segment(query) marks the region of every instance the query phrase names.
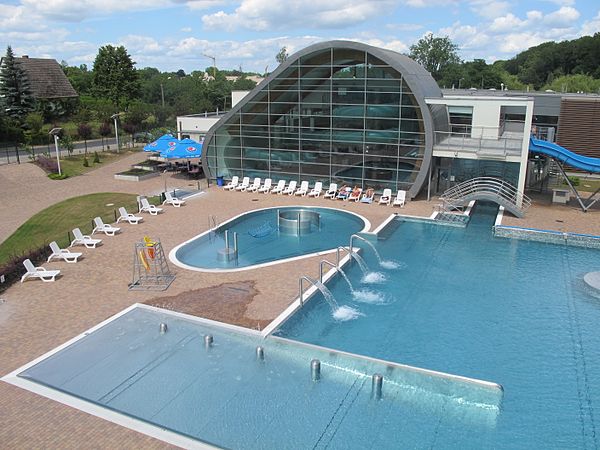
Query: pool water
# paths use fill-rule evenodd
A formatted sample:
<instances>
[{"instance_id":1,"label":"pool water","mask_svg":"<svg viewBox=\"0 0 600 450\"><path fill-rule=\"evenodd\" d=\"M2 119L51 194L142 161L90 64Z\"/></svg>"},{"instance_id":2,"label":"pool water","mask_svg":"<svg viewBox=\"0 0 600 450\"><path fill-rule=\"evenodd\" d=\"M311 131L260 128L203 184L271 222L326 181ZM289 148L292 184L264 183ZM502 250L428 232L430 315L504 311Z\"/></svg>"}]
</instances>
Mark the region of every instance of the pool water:
<instances>
[{"instance_id":1,"label":"pool water","mask_svg":"<svg viewBox=\"0 0 600 450\"><path fill-rule=\"evenodd\" d=\"M246 268L266 263L333 249L347 244L351 235L365 229L368 225L360 216L341 210L325 208L283 207L265 209L247 213L233 220L220 225L216 230L205 233L175 248L171 253L171 260L176 264L187 268L204 270ZM320 217L319 225L312 223L309 230L303 230L299 236L281 233L278 228L278 212L287 212L293 214L299 211L315 211ZM237 233L238 245L238 259L228 261L219 257L219 252L225 248L225 230L229 231L229 247L233 249L233 233Z\"/></svg>"},{"instance_id":2,"label":"pool water","mask_svg":"<svg viewBox=\"0 0 600 450\"><path fill-rule=\"evenodd\" d=\"M356 241L371 272L366 278L356 263L343 268L353 284L354 294L342 277L337 276L327 284L339 304L353 307L362 313L353 320L343 322L333 319L330 308L321 295L315 297L281 327L276 334L310 343L440 371L497 382L505 387L502 407L494 427L470 432L467 440L405 441L403 435L397 442L401 447L509 448L599 448L600 440L596 429L600 404L600 300L586 292L582 279L586 273L600 268L599 250L492 237L496 207L479 204L467 229L397 220L375 245L383 260L396 261L398 269L388 270L381 266L373 250ZM383 283L364 283L365 280L379 281ZM437 432L444 433L443 422Z\"/></svg>"},{"instance_id":3,"label":"pool water","mask_svg":"<svg viewBox=\"0 0 600 450\"><path fill-rule=\"evenodd\" d=\"M264 340L257 333L241 332L178 317L152 309L137 307L19 374L20 378L47 386L195 439L228 448L250 449L309 448L396 448L399 442L411 447L440 443L455 444L494 428L503 392L496 387L387 364L355 356L337 353L275 338ZM384 377L381 400L372 395L370 374L381 373ZM321 380L312 381L310 366L313 357L321 361ZM212 347L206 348L203 341L206 334L211 334L214 339ZM256 359L256 345L264 346L264 360ZM168 331L162 335L159 331L160 322L168 324Z\"/></svg>"}]
</instances>

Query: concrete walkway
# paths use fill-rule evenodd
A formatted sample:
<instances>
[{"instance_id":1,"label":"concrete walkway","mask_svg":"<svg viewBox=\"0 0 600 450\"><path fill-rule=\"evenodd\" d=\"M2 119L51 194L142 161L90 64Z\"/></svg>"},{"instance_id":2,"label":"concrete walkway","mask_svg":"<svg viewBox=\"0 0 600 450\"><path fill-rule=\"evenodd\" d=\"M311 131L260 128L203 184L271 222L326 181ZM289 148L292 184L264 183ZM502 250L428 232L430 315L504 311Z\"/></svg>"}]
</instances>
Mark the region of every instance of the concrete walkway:
<instances>
[{"instance_id":1,"label":"concrete walkway","mask_svg":"<svg viewBox=\"0 0 600 450\"><path fill-rule=\"evenodd\" d=\"M113 163L107 164L82 175L62 180L50 180L41 168L31 163L15 164L0 166L0 191L2 198L0 209L0 242L2 242L22 224L33 215L57 202L73 197L98 192L117 192L146 195L153 195L164 190L166 181L168 188L179 187L196 186L197 182L189 181L182 177L169 173L139 182L116 180L112 177L115 173L129 169L131 165L147 159L148 153L139 152L127 156Z\"/></svg>"}]
</instances>

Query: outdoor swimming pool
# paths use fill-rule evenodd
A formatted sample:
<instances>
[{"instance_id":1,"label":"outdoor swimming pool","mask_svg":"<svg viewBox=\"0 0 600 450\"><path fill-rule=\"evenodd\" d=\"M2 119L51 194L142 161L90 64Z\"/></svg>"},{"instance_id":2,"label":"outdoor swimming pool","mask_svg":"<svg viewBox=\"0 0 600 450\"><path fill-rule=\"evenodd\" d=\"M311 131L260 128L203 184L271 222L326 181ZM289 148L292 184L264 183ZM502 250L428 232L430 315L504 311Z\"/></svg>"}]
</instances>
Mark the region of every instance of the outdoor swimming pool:
<instances>
[{"instance_id":1,"label":"outdoor swimming pool","mask_svg":"<svg viewBox=\"0 0 600 450\"><path fill-rule=\"evenodd\" d=\"M345 269L354 287L354 295L342 277L337 276L327 284L338 303L356 308L362 315L351 321L340 322L333 319L329 306L320 294L309 302L280 328L279 335L310 343L465 376L494 381L504 386L505 394L496 426L473 434L459 447L482 448L597 448L600 444L596 429L600 391L600 300L587 292L582 279L586 272L600 269L600 254L597 250L492 237L495 208L479 205L467 229L396 220L375 245L382 258L406 264L395 271L384 269L371 249L357 241L356 245L365 249L361 254L374 274L369 274L370 281L383 281L378 284L361 283L364 275L356 263ZM442 440L439 447L449 447ZM424 442L419 447L429 446Z\"/></svg>"},{"instance_id":2,"label":"outdoor swimming pool","mask_svg":"<svg viewBox=\"0 0 600 450\"><path fill-rule=\"evenodd\" d=\"M94 404L178 433L185 440L169 440L183 447L198 447L196 439L228 448L252 449L271 448L362 448L394 448L399 441L412 445L443 439L445 443L458 442L476 431L494 427L503 392L497 385L414 369L314 347L277 338L265 340L256 332L223 327L148 307L138 306L28 368L12 379L15 384L33 382L90 402L83 408L95 414ZM380 398L373 390L371 376L374 372L384 375ZM310 365L314 357L321 361L320 380L314 380ZM427 437L421 435L421 431L434 432L440 422L446 428ZM206 345L205 336L210 334L213 338L211 346ZM256 346L261 346L264 359L257 356ZM167 323L167 331L161 334L160 323Z\"/></svg>"},{"instance_id":3,"label":"outdoor swimming pool","mask_svg":"<svg viewBox=\"0 0 600 450\"><path fill-rule=\"evenodd\" d=\"M393 219L374 243L384 265L369 246L355 240L368 267L366 277L357 263L343 267L354 289L339 275L327 283L340 306L351 306L359 313L351 320L334 320L330 304L318 294L281 326L276 336L264 339L256 332L221 326L148 307L136 307L60 350L10 375L4 380L52 397L56 391L143 421L191 439L184 442L149 433L181 446L192 447L195 439L233 448L598 448L595 416L600 399L600 300L585 291L583 275L600 269L600 250L492 237L496 208L478 204L467 228ZM373 394L371 375L383 374L382 399ZM321 379L313 382L310 363L313 358L321 360ZM362 357L358 354L446 373L436 373ZM207 334L215 336L213 346L206 348L204 339ZM257 356L256 346L264 347L264 361ZM160 333L160 322L168 324L167 333ZM100 412L73 405L104 418ZM42 393L39 386L52 388Z\"/></svg>"},{"instance_id":4,"label":"outdoor swimming pool","mask_svg":"<svg viewBox=\"0 0 600 450\"><path fill-rule=\"evenodd\" d=\"M346 245L351 235L360 231L368 229L370 225L367 220L353 213L331 208L318 208L298 206L262 209L243 214L222 224L215 229L195 237L174 248L170 253L170 258L176 265L193 270L231 270L252 268L266 263L304 256L319 252L335 249L339 246ZM237 233L237 257L234 252L236 238Z\"/></svg>"}]
</instances>

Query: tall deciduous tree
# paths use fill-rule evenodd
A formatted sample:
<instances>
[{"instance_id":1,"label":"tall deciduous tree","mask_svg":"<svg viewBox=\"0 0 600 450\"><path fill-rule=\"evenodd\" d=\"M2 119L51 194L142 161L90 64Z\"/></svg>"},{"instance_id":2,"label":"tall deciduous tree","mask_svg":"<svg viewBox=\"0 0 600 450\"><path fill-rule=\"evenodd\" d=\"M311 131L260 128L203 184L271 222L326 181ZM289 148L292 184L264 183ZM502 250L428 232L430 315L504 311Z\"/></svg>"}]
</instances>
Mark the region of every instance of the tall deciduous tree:
<instances>
[{"instance_id":1,"label":"tall deciduous tree","mask_svg":"<svg viewBox=\"0 0 600 450\"><path fill-rule=\"evenodd\" d=\"M457 53L459 47L451 41L449 37L435 37L432 33L428 33L415 44L410 47L410 57L422 65L437 80L442 78L444 69L453 64L459 63L460 59Z\"/></svg>"},{"instance_id":2,"label":"tall deciduous tree","mask_svg":"<svg viewBox=\"0 0 600 450\"><path fill-rule=\"evenodd\" d=\"M109 44L100 48L95 60L93 68L94 72L94 87L97 93L106 98L110 99L115 107L118 108L129 103L130 100L136 98L139 88L138 74L135 69L133 61L124 46L114 47Z\"/></svg>"},{"instance_id":3,"label":"tall deciduous tree","mask_svg":"<svg viewBox=\"0 0 600 450\"><path fill-rule=\"evenodd\" d=\"M0 100L4 113L11 118L19 120L23 119L28 113L34 109L35 103L27 76L25 72L15 60L12 48L8 45L6 55L2 60L2 64L0 68Z\"/></svg>"}]
</instances>

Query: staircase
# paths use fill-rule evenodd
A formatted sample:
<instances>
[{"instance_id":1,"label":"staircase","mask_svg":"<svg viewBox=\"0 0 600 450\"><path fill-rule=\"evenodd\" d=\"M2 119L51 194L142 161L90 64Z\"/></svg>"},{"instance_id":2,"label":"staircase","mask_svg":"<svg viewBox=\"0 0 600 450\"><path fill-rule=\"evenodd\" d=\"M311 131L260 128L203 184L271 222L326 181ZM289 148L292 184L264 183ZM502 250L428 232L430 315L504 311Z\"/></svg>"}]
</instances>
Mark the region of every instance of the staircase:
<instances>
[{"instance_id":1,"label":"staircase","mask_svg":"<svg viewBox=\"0 0 600 450\"><path fill-rule=\"evenodd\" d=\"M462 208L473 200L486 200L494 202L502 206L508 211L518 217L523 217L531 204L531 200L509 183L499 178L489 177L478 177L463 182L445 191L441 197L442 203L440 206L442 211L450 211ZM521 199L521 206L519 206L519 199Z\"/></svg>"}]
</instances>

